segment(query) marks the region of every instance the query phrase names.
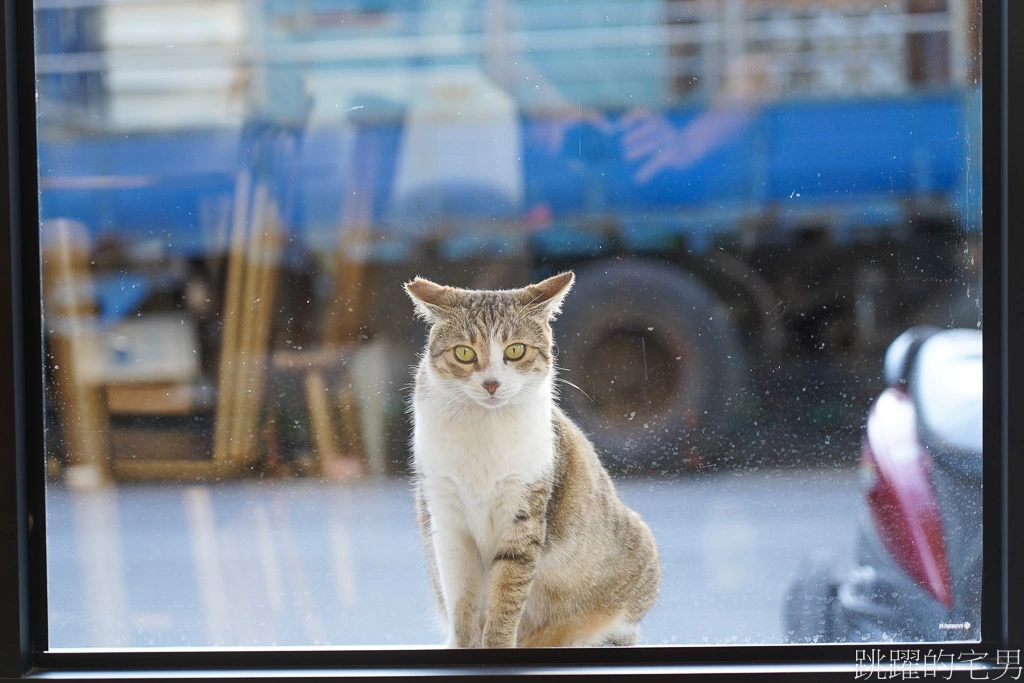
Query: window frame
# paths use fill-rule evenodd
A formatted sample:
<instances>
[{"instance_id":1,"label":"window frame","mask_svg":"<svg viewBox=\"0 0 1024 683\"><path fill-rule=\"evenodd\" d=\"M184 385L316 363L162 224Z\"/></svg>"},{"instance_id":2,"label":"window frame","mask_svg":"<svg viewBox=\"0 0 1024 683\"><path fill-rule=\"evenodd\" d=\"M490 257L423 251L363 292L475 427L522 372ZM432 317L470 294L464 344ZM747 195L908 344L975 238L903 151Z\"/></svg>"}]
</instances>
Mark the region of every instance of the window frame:
<instances>
[{"instance_id":1,"label":"window frame","mask_svg":"<svg viewBox=\"0 0 1024 683\"><path fill-rule=\"evenodd\" d=\"M47 651L42 376L42 328L40 296L33 11L32 2L7 0L0 15L4 49L0 54L4 84L0 180L7 190L0 195L0 261L7 263L0 285L0 409L0 585L0 681L40 676L59 679L86 676L97 680L135 678L167 680L203 677L299 679L310 677L446 676L458 673L513 674L595 674L614 676L693 674L697 680L729 680L740 677L761 680L810 681L853 680L857 644L730 646L660 646L623 649L479 651L313 648L198 650ZM984 294L988 314L984 318L985 376L985 481L998 484L985 487L982 643L915 643L912 648L987 652L992 666L997 651L1024 648L1022 497L1012 495L1024 485L1024 420L1008 418L1024 410L1024 359L1011 357L1012 340L1022 341L1024 273L1010 266L1022 260L1024 233L1008 231L1008 225L1024 224L1022 209L1020 172L1010 161L1024 159L1020 133L1010 130L1011 111L1021 115L1020 94L1023 89L1024 41L1010 42L1009 25L1024 26L1024 3L1001 0L983 0L983 124ZM954 678L971 679L965 667Z\"/></svg>"}]
</instances>

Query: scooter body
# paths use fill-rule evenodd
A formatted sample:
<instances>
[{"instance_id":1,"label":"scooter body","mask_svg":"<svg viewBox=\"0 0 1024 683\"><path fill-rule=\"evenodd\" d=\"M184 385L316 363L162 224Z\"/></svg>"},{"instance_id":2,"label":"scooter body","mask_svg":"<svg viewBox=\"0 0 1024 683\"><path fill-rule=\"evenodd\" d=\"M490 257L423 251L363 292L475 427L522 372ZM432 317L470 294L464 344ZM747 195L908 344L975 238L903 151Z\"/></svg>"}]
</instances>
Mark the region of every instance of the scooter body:
<instances>
[{"instance_id":1,"label":"scooter body","mask_svg":"<svg viewBox=\"0 0 1024 683\"><path fill-rule=\"evenodd\" d=\"M860 463L862 496L853 569L837 580L829 563L805 562L787 595L785 611L785 640L792 642L900 642L980 639L982 548L982 377L981 333L974 330L937 330L933 328L912 328L895 340L885 356L885 375L888 386L874 402L867 418Z\"/></svg>"}]
</instances>

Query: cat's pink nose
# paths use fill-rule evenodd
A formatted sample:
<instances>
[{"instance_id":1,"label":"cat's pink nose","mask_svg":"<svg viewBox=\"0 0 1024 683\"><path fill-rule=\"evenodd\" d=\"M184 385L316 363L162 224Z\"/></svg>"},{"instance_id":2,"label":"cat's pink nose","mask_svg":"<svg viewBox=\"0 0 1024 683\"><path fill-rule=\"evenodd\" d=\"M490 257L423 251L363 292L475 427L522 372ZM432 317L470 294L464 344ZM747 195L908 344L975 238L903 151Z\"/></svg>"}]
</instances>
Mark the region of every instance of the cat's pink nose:
<instances>
[{"instance_id":1,"label":"cat's pink nose","mask_svg":"<svg viewBox=\"0 0 1024 683\"><path fill-rule=\"evenodd\" d=\"M489 379L482 382L483 386L487 390L489 394L493 395L497 389L500 385L499 381L493 379Z\"/></svg>"}]
</instances>

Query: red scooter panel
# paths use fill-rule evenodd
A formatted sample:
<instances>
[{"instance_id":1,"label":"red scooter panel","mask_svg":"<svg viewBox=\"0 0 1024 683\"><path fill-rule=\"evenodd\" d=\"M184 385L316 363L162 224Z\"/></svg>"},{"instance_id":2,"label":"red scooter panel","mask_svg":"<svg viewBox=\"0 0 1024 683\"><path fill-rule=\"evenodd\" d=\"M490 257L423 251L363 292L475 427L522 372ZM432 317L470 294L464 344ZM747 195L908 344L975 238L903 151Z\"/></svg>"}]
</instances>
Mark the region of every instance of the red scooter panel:
<instances>
[{"instance_id":1,"label":"red scooter panel","mask_svg":"<svg viewBox=\"0 0 1024 683\"><path fill-rule=\"evenodd\" d=\"M948 609L952 604L952 590L941 516L931 476L932 462L918 435L916 411L911 397L901 389L889 388L883 392L872 407L867 424L867 433L862 452L862 465L869 477L866 495L873 523L886 549L903 570Z\"/></svg>"}]
</instances>

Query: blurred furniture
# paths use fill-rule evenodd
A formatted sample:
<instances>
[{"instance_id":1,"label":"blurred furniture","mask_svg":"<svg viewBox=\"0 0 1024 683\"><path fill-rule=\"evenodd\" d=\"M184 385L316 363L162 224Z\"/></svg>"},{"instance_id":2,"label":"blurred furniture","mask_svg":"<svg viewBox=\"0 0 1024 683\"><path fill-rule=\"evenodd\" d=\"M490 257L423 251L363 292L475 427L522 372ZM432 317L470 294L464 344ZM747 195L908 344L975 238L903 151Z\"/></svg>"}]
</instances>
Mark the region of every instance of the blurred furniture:
<instances>
[{"instance_id":1,"label":"blurred furniture","mask_svg":"<svg viewBox=\"0 0 1024 683\"><path fill-rule=\"evenodd\" d=\"M390 171L381 165L388 142L362 123L358 113L350 117L351 129L343 164L345 175L342 184L346 189L330 261L334 284L323 311L323 332L310 348L276 350L273 357L273 370L284 375L300 373L308 411L315 469L320 475L335 479L348 479L368 473L376 477L386 475L385 411L387 399L388 365L392 359L387 343L372 339L375 281L373 269L367 266L374 236L374 208L382 182L380 175Z\"/></svg>"},{"instance_id":2,"label":"blurred furniture","mask_svg":"<svg viewBox=\"0 0 1024 683\"><path fill-rule=\"evenodd\" d=\"M319 343L311 348L272 350L272 324L285 235L292 214L294 171L308 107L303 112L268 112L247 122L241 137L242 165L236 177L232 212L226 243L220 347L215 383L201 375L198 356L199 336L194 320L175 314L147 313L103 330L97 314L89 239L85 226L67 221L50 221L43 227L49 245L44 255L47 303L57 403L71 457L71 469L84 481L100 483L111 479L218 479L234 477L255 465L261 454L261 428L273 443L277 405L268 405L266 420L261 420L269 371L297 377L302 388L314 458L303 470L337 479L363 475L368 459L372 473L383 474L383 417L360 409L352 368L360 368L371 380L386 357L370 352L361 364L359 358L368 327L364 259L351 257L368 238L374 185L353 164L349 180L358 191L342 217L334 263L335 287ZM290 76L278 74L275 89L298 87ZM363 425L370 425L371 458L364 457ZM212 439L196 423L212 417ZM134 420L133 427L111 430L113 421ZM180 428L154 427L158 422L176 419ZM380 403L380 396L363 401Z\"/></svg>"},{"instance_id":3,"label":"blurred furniture","mask_svg":"<svg viewBox=\"0 0 1024 683\"><path fill-rule=\"evenodd\" d=\"M89 248L84 226L70 221L61 220L47 222L42 229L45 322L52 358L50 366L68 459L67 476L71 485L92 486L108 482L110 478L108 428L108 418L102 384L103 348L96 317L97 307L89 271Z\"/></svg>"},{"instance_id":4,"label":"blurred furniture","mask_svg":"<svg viewBox=\"0 0 1024 683\"><path fill-rule=\"evenodd\" d=\"M245 171L239 177L228 254L222 320L221 350L217 373L213 444L207 451L211 457L200 460L184 457L178 459L114 460L114 473L118 478L131 479L173 478L178 479L218 479L238 476L245 468L253 466L259 456L256 439L266 371L274 299L283 233L277 205L269 196L266 186L257 185L249 202L251 176Z\"/></svg>"},{"instance_id":5,"label":"blurred furniture","mask_svg":"<svg viewBox=\"0 0 1024 683\"><path fill-rule=\"evenodd\" d=\"M69 457L69 476L82 485L101 484L114 476L121 479L218 479L236 476L257 459L256 436L267 363L273 305L283 235L278 209L264 185L257 186L249 202L250 175L244 171L239 177L227 264L221 353L217 376L213 446L205 450L210 457L196 460L195 451L203 446L178 434L166 435L155 444L144 436L128 443L147 452L121 459L111 453L110 415L187 416L202 411L210 393L199 377L194 330L179 316L154 314L101 331L98 320L89 262L89 240L84 226L64 219L43 224L46 315L53 355L53 379ZM182 451L170 457L154 457L154 452Z\"/></svg>"}]
</instances>

